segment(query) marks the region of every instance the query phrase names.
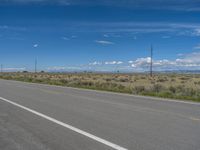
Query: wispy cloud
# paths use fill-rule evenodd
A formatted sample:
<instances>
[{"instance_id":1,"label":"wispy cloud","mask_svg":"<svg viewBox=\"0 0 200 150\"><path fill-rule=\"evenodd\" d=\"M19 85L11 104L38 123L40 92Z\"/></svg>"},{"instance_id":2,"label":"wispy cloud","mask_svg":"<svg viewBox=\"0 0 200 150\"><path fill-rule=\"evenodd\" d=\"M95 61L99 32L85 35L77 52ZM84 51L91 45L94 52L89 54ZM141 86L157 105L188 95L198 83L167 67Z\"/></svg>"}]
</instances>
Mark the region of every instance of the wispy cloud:
<instances>
[{"instance_id":1,"label":"wispy cloud","mask_svg":"<svg viewBox=\"0 0 200 150\"><path fill-rule=\"evenodd\" d=\"M3 71L11 72L18 71L23 71L27 69L25 67L19 68L15 68L11 67L13 68L3 68Z\"/></svg>"},{"instance_id":2,"label":"wispy cloud","mask_svg":"<svg viewBox=\"0 0 200 150\"><path fill-rule=\"evenodd\" d=\"M94 23L88 22L86 23L80 22L77 27L77 23L72 23L68 25L73 27L69 29L78 32L93 32L106 33L102 35L105 38L118 38L123 37L123 35L127 36L128 35L133 37L137 35L138 34L146 34L161 33L163 34L163 38L168 38L175 35L176 36L200 36L200 24L198 23L188 23L160 22L92 22Z\"/></svg>"},{"instance_id":3,"label":"wispy cloud","mask_svg":"<svg viewBox=\"0 0 200 150\"><path fill-rule=\"evenodd\" d=\"M96 40L95 42L99 44L106 45L113 45L114 43L110 41L102 40Z\"/></svg>"},{"instance_id":4,"label":"wispy cloud","mask_svg":"<svg viewBox=\"0 0 200 150\"><path fill-rule=\"evenodd\" d=\"M164 39L168 39L172 37L170 36L168 36L166 35L161 37Z\"/></svg>"},{"instance_id":5,"label":"wispy cloud","mask_svg":"<svg viewBox=\"0 0 200 150\"><path fill-rule=\"evenodd\" d=\"M0 30L4 30L17 31L27 31L27 28L26 27L16 26L0 25Z\"/></svg>"},{"instance_id":6,"label":"wispy cloud","mask_svg":"<svg viewBox=\"0 0 200 150\"><path fill-rule=\"evenodd\" d=\"M57 3L61 5L68 6L72 4L68 1L70 0L57 0Z\"/></svg>"},{"instance_id":7,"label":"wispy cloud","mask_svg":"<svg viewBox=\"0 0 200 150\"><path fill-rule=\"evenodd\" d=\"M184 54L182 53L178 53L177 56L184 56Z\"/></svg>"},{"instance_id":8,"label":"wispy cloud","mask_svg":"<svg viewBox=\"0 0 200 150\"><path fill-rule=\"evenodd\" d=\"M137 40L137 36L134 36L133 39L136 40Z\"/></svg>"},{"instance_id":9,"label":"wispy cloud","mask_svg":"<svg viewBox=\"0 0 200 150\"><path fill-rule=\"evenodd\" d=\"M66 41L77 38L77 36L75 35L71 35L73 36L67 36L69 37L65 36L61 37L62 40L66 40Z\"/></svg>"},{"instance_id":10,"label":"wispy cloud","mask_svg":"<svg viewBox=\"0 0 200 150\"><path fill-rule=\"evenodd\" d=\"M64 5L68 5L66 6L70 5L70 4L69 0L2 0L1 3L2 4L55 4Z\"/></svg>"},{"instance_id":11,"label":"wispy cloud","mask_svg":"<svg viewBox=\"0 0 200 150\"><path fill-rule=\"evenodd\" d=\"M66 37L62 37L60 38L67 41L71 39L67 37Z\"/></svg>"},{"instance_id":12,"label":"wispy cloud","mask_svg":"<svg viewBox=\"0 0 200 150\"><path fill-rule=\"evenodd\" d=\"M199 36L200 36L200 27L199 27L195 29L194 34L194 35Z\"/></svg>"},{"instance_id":13,"label":"wispy cloud","mask_svg":"<svg viewBox=\"0 0 200 150\"><path fill-rule=\"evenodd\" d=\"M104 34L103 37L107 37L105 38L111 37L107 34Z\"/></svg>"},{"instance_id":14,"label":"wispy cloud","mask_svg":"<svg viewBox=\"0 0 200 150\"><path fill-rule=\"evenodd\" d=\"M200 50L200 44L199 44L195 46L194 49L196 49Z\"/></svg>"},{"instance_id":15,"label":"wispy cloud","mask_svg":"<svg viewBox=\"0 0 200 150\"><path fill-rule=\"evenodd\" d=\"M135 9L163 9L167 10L186 11L199 11L200 9L200 4L199 6L200 1L198 0L170 0L166 1L160 0L150 0L152 1L146 0L128 0L124 1L118 0L93 0L95 1L87 0L83 0L85 1L79 0L2 0L1 3L1 4L5 4L16 3L23 4L36 3L36 4L40 3L45 4L50 4L69 5L75 5L94 6L104 6L123 7Z\"/></svg>"},{"instance_id":16,"label":"wispy cloud","mask_svg":"<svg viewBox=\"0 0 200 150\"><path fill-rule=\"evenodd\" d=\"M8 29L8 26L6 25L0 25L0 29Z\"/></svg>"}]
</instances>

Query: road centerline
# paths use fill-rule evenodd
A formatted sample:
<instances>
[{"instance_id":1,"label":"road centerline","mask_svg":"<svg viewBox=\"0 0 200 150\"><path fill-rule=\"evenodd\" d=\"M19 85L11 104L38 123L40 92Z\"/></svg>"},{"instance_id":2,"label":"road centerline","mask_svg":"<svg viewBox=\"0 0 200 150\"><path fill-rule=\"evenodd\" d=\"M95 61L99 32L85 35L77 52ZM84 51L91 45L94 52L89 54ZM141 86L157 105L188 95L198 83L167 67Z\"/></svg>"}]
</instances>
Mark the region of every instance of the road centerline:
<instances>
[{"instance_id":1,"label":"road centerline","mask_svg":"<svg viewBox=\"0 0 200 150\"><path fill-rule=\"evenodd\" d=\"M32 113L40 117L50 121L56 123L56 124L71 130L75 132L85 136L98 142L108 146L116 150L129 150L125 148L113 143L101 138L87 132L70 125L55 119L46 115L29 108L19 104L5 98L1 97L0 96L0 100L2 100L3 101L11 104L22 109Z\"/></svg>"}]
</instances>

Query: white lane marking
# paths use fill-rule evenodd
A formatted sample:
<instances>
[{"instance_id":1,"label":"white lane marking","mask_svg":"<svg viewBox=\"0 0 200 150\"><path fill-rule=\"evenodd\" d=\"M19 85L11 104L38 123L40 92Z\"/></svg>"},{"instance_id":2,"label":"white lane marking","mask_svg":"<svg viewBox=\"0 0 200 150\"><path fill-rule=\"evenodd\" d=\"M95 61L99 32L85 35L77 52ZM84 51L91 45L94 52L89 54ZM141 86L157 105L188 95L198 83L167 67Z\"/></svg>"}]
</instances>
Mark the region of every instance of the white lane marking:
<instances>
[{"instance_id":1,"label":"white lane marking","mask_svg":"<svg viewBox=\"0 0 200 150\"><path fill-rule=\"evenodd\" d=\"M57 120L53 118L36 111L27 107L23 106L12 101L4 98L2 97L0 97L0 100L4 101L21 108L34 114L41 117L46 119L59 125L69 129L80 134L85 136L94 140L110 147L117 150L129 150L127 149L122 147L116 144L115 144L103 139L89 133L72 126L63 122Z\"/></svg>"}]
</instances>

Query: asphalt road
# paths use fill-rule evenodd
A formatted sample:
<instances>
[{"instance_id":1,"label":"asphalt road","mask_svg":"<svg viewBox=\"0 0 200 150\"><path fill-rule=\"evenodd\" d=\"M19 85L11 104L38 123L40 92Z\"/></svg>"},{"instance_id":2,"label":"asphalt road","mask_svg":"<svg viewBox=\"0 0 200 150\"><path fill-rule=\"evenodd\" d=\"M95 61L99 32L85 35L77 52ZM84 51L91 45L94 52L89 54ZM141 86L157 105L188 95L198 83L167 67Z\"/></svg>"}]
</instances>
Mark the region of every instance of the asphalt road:
<instances>
[{"instance_id":1,"label":"asphalt road","mask_svg":"<svg viewBox=\"0 0 200 150\"><path fill-rule=\"evenodd\" d=\"M60 87L44 85L25 83L13 81L0 80L0 149L3 150L107 150L118 149L141 150L200 150L200 104L196 103L188 103L145 97L130 96L123 94L117 94L111 93Z\"/></svg>"}]
</instances>

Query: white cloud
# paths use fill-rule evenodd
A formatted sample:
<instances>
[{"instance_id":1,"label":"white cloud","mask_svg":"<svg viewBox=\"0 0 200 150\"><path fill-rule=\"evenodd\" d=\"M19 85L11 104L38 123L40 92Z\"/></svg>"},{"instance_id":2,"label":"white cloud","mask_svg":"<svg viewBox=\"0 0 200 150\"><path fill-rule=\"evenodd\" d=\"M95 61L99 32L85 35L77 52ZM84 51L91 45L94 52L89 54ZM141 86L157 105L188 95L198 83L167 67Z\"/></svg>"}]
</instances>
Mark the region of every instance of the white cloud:
<instances>
[{"instance_id":1,"label":"white cloud","mask_svg":"<svg viewBox=\"0 0 200 150\"><path fill-rule=\"evenodd\" d=\"M128 63L132 64L133 63L135 62L133 61L128 61Z\"/></svg>"},{"instance_id":2,"label":"white cloud","mask_svg":"<svg viewBox=\"0 0 200 150\"><path fill-rule=\"evenodd\" d=\"M184 64L195 64L200 65L200 52L193 52L193 53L185 55L184 58L176 59L177 62Z\"/></svg>"},{"instance_id":3,"label":"white cloud","mask_svg":"<svg viewBox=\"0 0 200 150\"><path fill-rule=\"evenodd\" d=\"M81 71L88 70L89 67L87 66L82 65L78 65L76 66L57 66L49 67L46 69L47 71L58 72L63 72L70 71L68 72L73 71Z\"/></svg>"},{"instance_id":4,"label":"white cloud","mask_svg":"<svg viewBox=\"0 0 200 150\"><path fill-rule=\"evenodd\" d=\"M88 64L75 66L63 67L55 66L57 67L51 67L47 69L50 71L95 71L116 71L118 70L122 72L135 72L133 71L138 72L148 71L150 66L151 61L151 57L143 57L128 61L127 62L119 60L108 61L102 62L104 61L95 61ZM194 53L186 54L182 54L176 57L178 58L173 60L163 59L153 59L153 70L155 71L174 70L199 70L200 68L200 52L192 52Z\"/></svg>"},{"instance_id":5,"label":"white cloud","mask_svg":"<svg viewBox=\"0 0 200 150\"><path fill-rule=\"evenodd\" d=\"M89 63L89 65L102 65L102 63L100 62L94 61L96 62Z\"/></svg>"},{"instance_id":6,"label":"white cloud","mask_svg":"<svg viewBox=\"0 0 200 150\"><path fill-rule=\"evenodd\" d=\"M123 62L122 61L118 61L117 64L123 64Z\"/></svg>"},{"instance_id":7,"label":"white cloud","mask_svg":"<svg viewBox=\"0 0 200 150\"><path fill-rule=\"evenodd\" d=\"M50 71L62 71L66 69L66 67L60 66L56 66L52 67L48 67L47 70Z\"/></svg>"},{"instance_id":8,"label":"white cloud","mask_svg":"<svg viewBox=\"0 0 200 150\"><path fill-rule=\"evenodd\" d=\"M106 45L113 45L114 43L110 41L100 40L96 40L95 42L99 44Z\"/></svg>"},{"instance_id":9,"label":"white cloud","mask_svg":"<svg viewBox=\"0 0 200 150\"><path fill-rule=\"evenodd\" d=\"M149 57L141 57L143 58L138 58L134 60L127 61L127 62L119 60L118 61L114 60L115 61L108 61L102 62L104 61L95 61L89 64L69 67L58 67L60 66L52 67L48 68L49 71L82 71L86 70L93 71L116 71L116 70L128 72L133 71L139 72L144 71L148 71L150 66L151 58ZM183 54L179 56L176 57L178 58L173 60L163 59L153 59L153 69L154 71L169 70L199 70L200 68L200 52L192 52L194 53L187 54Z\"/></svg>"},{"instance_id":10,"label":"white cloud","mask_svg":"<svg viewBox=\"0 0 200 150\"><path fill-rule=\"evenodd\" d=\"M184 57L182 58L178 58L174 60L161 59L159 60L153 60L153 66L155 70L160 70L169 69L200 69L200 52L194 52L194 53L182 55ZM133 61L129 61L128 63L130 63L133 68L142 69L149 68L151 60L150 56L145 58L137 58L137 59Z\"/></svg>"},{"instance_id":11,"label":"white cloud","mask_svg":"<svg viewBox=\"0 0 200 150\"><path fill-rule=\"evenodd\" d=\"M40 45L37 44L34 44L33 47L36 48Z\"/></svg>"},{"instance_id":12,"label":"white cloud","mask_svg":"<svg viewBox=\"0 0 200 150\"><path fill-rule=\"evenodd\" d=\"M97 66L110 65L120 65L124 63L121 61L111 61L101 62L95 61L91 63L88 64L91 66Z\"/></svg>"},{"instance_id":13,"label":"white cloud","mask_svg":"<svg viewBox=\"0 0 200 150\"><path fill-rule=\"evenodd\" d=\"M129 63L133 63L130 65L133 67L144 67L149 66L150 61L151 63L151 58L149 57L145 57L147 58L138 58L134 61L129 61Z\"/></svg>"},{"instance_id":14,"label":"white cloud","mask_svg":"<svg viewBox=\"0 0 200 150\"><path fill-rule=\"evenodd\" d=\"M105 62L105 65L119 65L124 63L121 61L111 61L109 62Z\"/></svg>"}]
</instances>

